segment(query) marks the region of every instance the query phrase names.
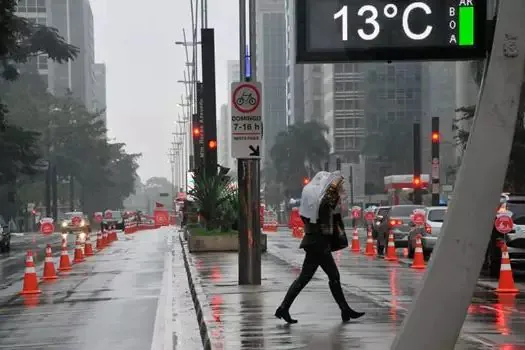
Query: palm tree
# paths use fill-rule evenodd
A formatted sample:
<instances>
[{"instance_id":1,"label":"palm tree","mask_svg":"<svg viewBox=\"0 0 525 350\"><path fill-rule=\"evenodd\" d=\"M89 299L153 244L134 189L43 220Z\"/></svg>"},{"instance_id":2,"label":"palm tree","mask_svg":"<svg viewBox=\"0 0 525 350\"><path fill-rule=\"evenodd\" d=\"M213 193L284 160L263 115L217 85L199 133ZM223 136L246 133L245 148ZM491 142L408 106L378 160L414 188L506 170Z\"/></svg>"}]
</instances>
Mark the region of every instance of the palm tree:
<instances>
[{"instance_id":1,"label":"palm tree","mask_svg":"<svg viewBox=\"0 0 525 350\"><path fill-rule=\"evenodd\" d=\"M314 121L312 122L294 124L287 129L276 136L275 143L270 152L273 165L276 170L276 180L284 186L285 190L285 195L287 198L298 196L302 190L303 182L303 178L310 178L318 171L322 170L322 164L328 159L330 146L324 135L328 132L328 127L320 123Z\"/></svg>"}]
</instances>

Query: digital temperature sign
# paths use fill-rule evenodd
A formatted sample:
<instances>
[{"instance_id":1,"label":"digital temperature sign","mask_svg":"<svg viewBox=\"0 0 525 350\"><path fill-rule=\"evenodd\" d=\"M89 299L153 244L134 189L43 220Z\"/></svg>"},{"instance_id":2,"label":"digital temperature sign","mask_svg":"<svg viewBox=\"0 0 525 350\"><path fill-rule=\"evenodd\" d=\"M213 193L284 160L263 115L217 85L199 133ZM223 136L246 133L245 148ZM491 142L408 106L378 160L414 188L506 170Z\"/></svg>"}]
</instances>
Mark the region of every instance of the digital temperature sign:
<instances>
[{"instance_id":1,"label":"digital temperature sign","mask_svg":"<svg viewBox=\"0 0 525 350\"><path fill-rule=\"evenodd\" d=\"M486 57L486 44L485 31L487 7L486 0L296 0L296 58L298 63L316 62L320 63L335 62L366 61L426 60L468 60Z\"/></svg>"}]
</instances>

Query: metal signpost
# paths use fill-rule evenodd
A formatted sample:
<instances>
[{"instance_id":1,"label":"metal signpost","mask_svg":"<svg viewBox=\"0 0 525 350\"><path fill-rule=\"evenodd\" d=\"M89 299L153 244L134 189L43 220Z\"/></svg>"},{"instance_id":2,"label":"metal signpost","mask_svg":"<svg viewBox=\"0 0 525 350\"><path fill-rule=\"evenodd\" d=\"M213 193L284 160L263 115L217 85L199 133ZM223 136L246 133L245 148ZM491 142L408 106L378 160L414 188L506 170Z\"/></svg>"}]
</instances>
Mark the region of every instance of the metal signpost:
<instances>
[{"instance_id":1,"label":"metal signpost","mask_svg":"<svg viewBox=\"0 0 525 350\"><path fill-rule=\"evenodd\" d=\"M499 200L507 167L513 138L525 68L525 37L524 32L525 0L507 0L499 2L498 20L495 29L490 60L486 70L468 143L457 178L453 200L447 212L441 235L418 294L412 303L401 330L392 344L392 350L454 350L479 274L494 222L495 209ZM487 2L480 0L413 0L389 2L378 0L296 0L296 58L299 63L327 63L361 61L384 61L409 60L415 61L448 60L472 60L485 58L487 41L485 37Z\"/></svg>"},{"instance_id":2,"label":"metal signpost","mask_svg":"<svg viewBox=\"0 0 525 350\"><path fill-rule=\"evenodd\" d=\"M256 13L255 0L249 0L249 51L250 65L247 64L246 47L247 43L246 30L246 0L239 0L239 21L240 83L232 84L232 94L231 98L232 108L232 156L238 158L238 178L240 209L239 230L239 238L238 283L242 284L261 285L261 246L260 207L260 163L262 132L262 106L261 85L256 82Z\"/></svg>"}]
</instances>

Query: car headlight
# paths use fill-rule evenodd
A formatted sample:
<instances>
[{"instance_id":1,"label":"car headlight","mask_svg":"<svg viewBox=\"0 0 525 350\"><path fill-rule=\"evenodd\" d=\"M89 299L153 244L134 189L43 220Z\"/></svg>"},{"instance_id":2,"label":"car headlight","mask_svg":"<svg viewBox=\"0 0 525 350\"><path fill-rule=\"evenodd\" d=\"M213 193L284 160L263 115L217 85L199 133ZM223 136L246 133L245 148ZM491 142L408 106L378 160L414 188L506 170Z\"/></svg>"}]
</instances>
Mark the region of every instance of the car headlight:
<instances>
[{"instance_id":1,"label":"car headlight","mask_svg":"<svg viewBox=\"0 0 525 350\"><path fill-rule=\"evenodd\" d=\"M67 222L62 222L62 227L67 227Z\"/></svg>"},{"instance_id":2,"label":"car headlight","mask_svg":"<svg viewBox=\"0 0 525 350\"><path fill-rule=\"evenodd\" d=\"M85 225L85 221L83 220L81 220L80 225L80 226L84 226Z\"/></svg>"}]
</instances>

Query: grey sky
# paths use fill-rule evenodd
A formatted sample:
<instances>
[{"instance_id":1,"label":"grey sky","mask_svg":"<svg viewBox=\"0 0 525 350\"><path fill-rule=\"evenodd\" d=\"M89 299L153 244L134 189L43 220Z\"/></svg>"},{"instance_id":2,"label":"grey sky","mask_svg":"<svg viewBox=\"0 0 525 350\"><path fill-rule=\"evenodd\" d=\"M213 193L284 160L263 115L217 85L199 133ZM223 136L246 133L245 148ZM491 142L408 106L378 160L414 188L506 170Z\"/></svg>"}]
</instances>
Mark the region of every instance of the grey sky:
<instances>
[{"instance_id":1,"label":"grey sky","mask_svg":"<svg viewBox=\"0 0 525 350\"><path fill-rule=\"evenodd\" d=\"M114 137L128 145L128 152L143 153L138 172L143 181L153 176L163 176L169 178L171 173L167 154L172 138L171 133L174 129L174 122L180 109L176 105L180 100L180 96L184 91L184 86L175 81L183 79L185 56L183 47L174 45L174 41L182 39L182 27L188 32L191 26L189 0L157 0L153 2L146 2L142 0L91 0L94 15L96 60L107 64L107 118L110 137ZM209 1L209 26L215 28L216 54L217 108L227 100L227 81L226 60L238 58L238 1L232 0Z\"/></svg>"}]
</instances>

